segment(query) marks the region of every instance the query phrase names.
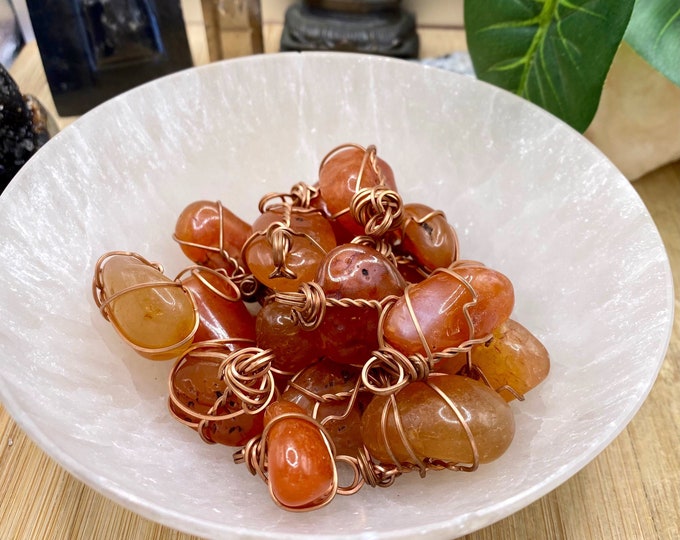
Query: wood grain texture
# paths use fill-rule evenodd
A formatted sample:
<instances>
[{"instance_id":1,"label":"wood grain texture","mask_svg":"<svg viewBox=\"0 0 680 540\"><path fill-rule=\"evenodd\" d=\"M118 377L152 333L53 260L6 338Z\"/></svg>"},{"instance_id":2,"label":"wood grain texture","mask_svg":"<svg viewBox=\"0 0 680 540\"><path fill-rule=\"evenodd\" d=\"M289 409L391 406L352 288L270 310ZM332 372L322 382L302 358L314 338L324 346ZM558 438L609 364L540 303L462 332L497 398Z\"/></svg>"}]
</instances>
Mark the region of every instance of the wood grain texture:
<instances>
[{"instance_id":1,"label":"wood grain texture","mask_svg":"<svg viewBox=\"0 0 680 540\"><path fill-rule=\"evenodd\" d=\"M641 410L619 437L593 461L571 479L530 506L491 526L464 537L468 540L506 540L522 538L559 539L680 539L680 385L680 259L680 165L679 161L648 174L634 184L659 229L669 255L675 281L676 315L669 351L656 383ZM161 526L124 509L90 489L62 469L33 444L0 406L0 539L28 540L124 538L144 540L188 540L196 538ZM11 71L23 91L34 94L49 108L54 110L36 47L33 42L24 49ZM464 48L464 39L460 32L437 30L432 34L422 33L424 51L433 56ZM276 50L281 27L265 28L266 51ZM57 118L62 126L73 120Z\"/></svg>"}]
</instances>

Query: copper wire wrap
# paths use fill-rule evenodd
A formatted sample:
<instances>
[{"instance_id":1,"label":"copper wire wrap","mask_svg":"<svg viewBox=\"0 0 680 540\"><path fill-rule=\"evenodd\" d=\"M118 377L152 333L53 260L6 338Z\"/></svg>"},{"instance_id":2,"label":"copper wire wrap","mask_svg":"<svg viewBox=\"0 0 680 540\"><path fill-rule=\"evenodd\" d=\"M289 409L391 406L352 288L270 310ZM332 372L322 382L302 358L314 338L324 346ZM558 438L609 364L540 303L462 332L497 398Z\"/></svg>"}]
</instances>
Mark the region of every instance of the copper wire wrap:
<instances>
[{"instance_id":1,"label":"copper wire wrap","mask_svg":"<svg viewBox=\"0 0 680 540\"><path fill-rule=\"evenodd\" d=\"M200 281L206 288L216 295L228 301L236 302L242 299L242 293L240 288L235 282L233 278L229 275L225 269L212 269L204 266L194 265L184 269L175 277L175 281L180 282L185 275L190 274ZM225 287L227 292L219 289L207 280L205 274L215 276ZM229 292L233 293L230 296Z\"/></svg>"},{"instance_id":2,"label":"copper wire wrap","mask_svg":"<svg viewBox=\"0 0 680 540\"><path fill-rule=\"evenodd\" d=\"M259 476L269 487L270 494L275 503L280 507L292 512L304 512L319 509L330 503L336 494L343 495L350 495L356 493L363 484L363 478L359 469L358 460L349 456L336 455L335 445L327 431L320 422L306 414L300 413L289 412L278 415L266 425L261 435L250 440L244 447L233 454L234 463L245 463L251 474ZM310 423L319 430L331 458L334 463L332 484L328 493L324 495L319 503L303 507L293 507L287 506L277 499L272 489L267 472L267 439L269 432L274 425L288 419L296 419ZM338 481L337 466L338 461L347 465L353 470L353 481L347 486L340 486Z\"/></svg>"},{"instance_id":3,"label":"copper wire wrap","mask_svg":"<svg viewBox=\"0 0 680 540\"><path fill-rule=\"evenodd\" d=\"M308 330L316 329L322 323L327 307L366 307L382 311L385 305L394 301L396 297L389 296L379 300L342 298L338 299L327 297L320 285L314 282L302 282L296 292L275 292L271 298L275 301L291 308L293 319L304 328Z\"/></svg>"},{"instance_id":4,"label":"copper wire wrap","mask_svg":"<svg viewBox=\"0 0 680 540\"><path fill-rule=\"evenodd\" d=\"M383 186L377 186L370 188L363 188L357 191L353 197L349 209L350 213L355 220L363 226L367 235L372 236L380 236L391 230L399 227L403 216L403 202L401 196L395 191Z\"/></svg>"},{"instance_id":5,"label":"copper wire wrap","mask_svg":"<svg viewBox=\"0 0 680 540\"><path fill-rule=\"evenodd\" d=\"M114 328L123 341L141 355L161 355L179 348L191 342L198 329L200 321L193 294L177 280L157 281L150 281L131 286L119 291L108 297L105 292L105 284L103 278L103 269L109 259L115 256L124 256L131 257L163 274L163 267L157 263L152 263L137 253L126 251L110 251L101 256L96 262L92 284L92 292L94 300L102 315ZM189 333L178 341L165 347L153 348L143 347L131 341L111 318L111 305L118 299L135 291L146 289L165 288L176 287L181 289L189 298L193 306L193 312L194 322Z\"/></svg>"},{"instance_id":6,"label":"copper wire wrap","mask_svg":"<svg viewBox=\"0 0 680 540\"><path fill-rule=\"evenodd\" d=\"M271 369L271 363L273 356L270 350L264 350L257 347L248 347L233 352L225 357L219 369L228 389L242 404L244 410L250 414L256 414L262 411L272 402L276 395L275 379Z\"/></svg>"},{"instance_id":7,"label":"copper wire wrap","mask_svg":"<svg viewBox=\"0 0 680 540\"><path fill-rule=\"evenodd\" d=\"M267 194L261 198L258 205L258 209L260 213L264 213L277 206L285 205L302 209L311 209L312 205L312 200L317 196L319 192L318 188L310 185L304 182L299 182L293 185L289 193L280 193L276 192Z\"/></svg>"}]
</instances>

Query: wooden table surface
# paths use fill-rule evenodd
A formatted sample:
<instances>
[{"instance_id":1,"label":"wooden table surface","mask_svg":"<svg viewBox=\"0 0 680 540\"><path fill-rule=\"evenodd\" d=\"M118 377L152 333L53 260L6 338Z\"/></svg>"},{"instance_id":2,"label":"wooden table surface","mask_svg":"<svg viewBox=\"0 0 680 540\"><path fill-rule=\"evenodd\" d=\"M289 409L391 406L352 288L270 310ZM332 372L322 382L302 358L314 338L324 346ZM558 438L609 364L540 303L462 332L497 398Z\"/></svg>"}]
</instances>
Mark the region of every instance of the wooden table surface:
<instances>
[{"instance_id":1,"label":"wooden table surface","mask_svg":"<svg viewBox=\"0 0 680 540\"><path fill-rule=\"evenodd\" d=\"M465 537L469 540L496 539L680 539L680 316L676 315L671 341L665 362L651 393L639 412L618 438L584 469L562 485L530 506L495 524ZM117 505L75 479L33 444L0 405L0 539L94 539L187 540L194 538L143 518ZM659 229L669 255L675 283L676 313L680 311L680 161L651 173L633 183ZM24 93L33 93L53 112L53 105L35 43L28 43L10 70ZM434 56L465 47L462 32L438 29L424 29L421 33L423 55ZM280 28L265 28L265 50L276 50ZM196 64L205 61L205 51L200 43L194 49ZM56 118L63 127L73 119Z\"/></svg>"}]
</instances>

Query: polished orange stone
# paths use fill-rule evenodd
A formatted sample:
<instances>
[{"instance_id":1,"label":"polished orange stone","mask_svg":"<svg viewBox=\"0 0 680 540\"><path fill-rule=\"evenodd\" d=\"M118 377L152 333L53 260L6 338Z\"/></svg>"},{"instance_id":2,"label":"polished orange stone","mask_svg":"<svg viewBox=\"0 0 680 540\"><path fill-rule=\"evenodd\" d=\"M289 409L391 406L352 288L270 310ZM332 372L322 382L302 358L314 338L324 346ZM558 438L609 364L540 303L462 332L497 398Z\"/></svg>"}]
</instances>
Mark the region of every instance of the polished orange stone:
<instances>
[{"instance_id":1,"label":"polished orange stone","mask_svg":"<svg viewBox=\"0 0 680 540\"><path fill-rule=\"evenodd\" d=\"M391 262L372 247L353 244L343 244L330 251L320 265L316 280L325 292L327 298L338 299L347 299L382 300L388 296L400 296L407 284ZM337 362L352 364L363 364L369 359L373 351L378 348L378 325L380 310L373 306L328 306L324 319L316 332L324 355Z\"/></svg>"},{"instance_id":2,"label":"polished orange stone","mask_svg":"<svg viewBox=\"0 0 680 540\"><path fill-rule=\"evenodd\" d=\"M267 474L271 493L275 500L285 507L299 509L317 506L334 496L334 486L336 477L334 460L319 429L308 421L296 418L284 418L273 424L267 435ZM289 412L304 413L303 409L296 404L284 401L275 401L266 408L265 415L265 426L275 421L276 417Z\"/></svg>"},{"instance_id":3,"label":"polished orange stone","mask_svg":"<svg viewBox=\"0 0 680 540\"><path fill-rule=\"evenodd\" d=\"M383 159L377 157L377 167L381 174L380 176L367 162L362 171L362 163L365 153L363 149L352 146L348 146L336 152L325 161L319 171L319 189L329 212L334 215L348 209L353 197L359 189L383 185L395 191L397 190L392 169ZM337 223L352 235L359 235L364 234L364 227L360 224L348 213L344 213L337 218Z\"/></svg>"},{"instance_id":4,"label":"polished orange stone","mask_svg":"<svg viewBox=\"0 0 680 540\"><path fill-rule=\"evenodd\" d=\"M373 457L384 463L416 463L416 459L432 458L458 464L473 464L472 442L466 433L459 417L437 392L424 382L416 381L407 385L395 395L396 406L406 438L415 456L411 455L401 438L389 396L375 396L362 416L362 434L364 443ZM485 463L495 460L507 450L514 436L515 426L513 414L508 404L493 390L479 381L456 375L438 375L430 377L429 384L437 387L451 400L468 426L479 454L479 463ZM386 410L386 431L382 427L383 415Z\"/></svg>"},{"instance_id":5,"label":"polished orange stone","mask_svg":"<svg viewBox=\"0 0 680 540\"><path fill-rule=\"evenodd\" d=\"M407 355L417 353L425 354L426 350L417 331L415 319L421 328L427 344L432 352L438 352L450 347L457 347L468 339L484 337L510 316L514 305L514 291L510 280L498 271L482 266L462 267L456 270L460 277L466 280L474 289L478 297L478 303L469 309L474 331L472 336L464 314L464 306L473 300L473 296L461 280L445 272L434 273L421 282L412 285L407 289L413 311L411 312L405 297L400 298L391 308L385 318L383 328L384 336L387 342L396 349Z\"/></svg>"},{"instance_id":6,"label":"polished orange stone","mask_svg":"<svg viewBox=\"0 0 680 540\"><path fill-rule=\"evenodd\" d=\"M220 224L220 205L214 201L201 200L190 203L179 215L175 228L175 235L178 240L207 247L220 248L220 233L222 233L222 248L227 252L229 256L239 261L242 247L252 231L251 226L225 207L221 206L221 228ZM180 244L182 250L187 257L195 263L215 269L225 267L229 272L234 271L218 251L203 248Z\"/></svg>"},{"instance_id":7,"label":"polished orange stone","mask_svg":"<svg viewBox=\"0 0 680 540\"><path fill-rule=\"evenodd\" d=\"M150 284L135 290L131 290L112 300L107 309L110 316L110 321L120 334L136 346L147 350L137 350L142 356L155 360L164 360L180 356L192 342L192 333L196 320L193 301L190 295L178 285L155 268L130 255L114 255L106 260L101 272L101 280L106 298L110 298L117 293L138 285Z\"/></svg>"},{"instance_id":8,"label":"polished orange stone","mask_svg":"<svg viewBox=\"0 0 680 540\"><path fill-rule=\"evenodd\" d=\"M253 224L253 232L258 234L246 244L244 251L245 262L255 277L266 286L278 291L296 291L301 283L314 280L319 265L327 252L336 245L335 236L329 222L318 212L295 211L289 216L281 209L275 208L262 214ZM290 245L282 260L290 274L285 275L283 268L279 268L273 246L263 233L274 223L280 223L293 233L289 236Z\"/></svg>"},{"instance_id":9,"label":"polished orange stone","mask_svg":"<svg viewBox=\"0 0 680 540\"><path fill-rule=\"evenodd\" d=\"M443 267L447 267L454 262L456 253L456 237L453 229L443 214L435 214L423 220L427 216L433 213L433 209L420 203L412 203L404 205L404 221L402 227L400 250L411 256L418 264L430 271Z\"/></svg>"},{"instance_id":10,"label":"polished orange stone","mask_svg":"<svg viewBox=\"0 0 680 540\"><path fill-rule=\"evenodd\" d=\"M508 319L493 332L493 338L487 343L473 347L471 359L473 364L480 369L492 387L499 390L501 396L508 401L515 399L515 395L502 387L509 386L522 396L537 386L548 377L550 366L550 359L548 351L538 338L518 322Z\"/></svg>"}]
</instances>

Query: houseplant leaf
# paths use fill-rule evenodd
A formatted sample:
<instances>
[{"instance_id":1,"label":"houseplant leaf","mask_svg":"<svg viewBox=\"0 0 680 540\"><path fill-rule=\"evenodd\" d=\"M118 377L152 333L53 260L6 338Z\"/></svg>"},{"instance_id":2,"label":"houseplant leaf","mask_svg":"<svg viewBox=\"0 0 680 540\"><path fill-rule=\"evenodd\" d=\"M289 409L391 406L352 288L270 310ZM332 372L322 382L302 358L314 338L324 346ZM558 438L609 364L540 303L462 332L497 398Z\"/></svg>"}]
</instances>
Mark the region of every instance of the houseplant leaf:
<instances>
[{"instance_id":1,"label":"houseplant leaf","mask_svg":"<svg viewBox=\"0 0 680 540\"><path fill-rule=\"evenodd\" d=\"M680 3L676 0L644 0L636 2L632 16L624 37L628 44L653 67L674 83L680 86Z\"/></svg>"},{"instance_id":2,"label":"houseplant leaf","mask_svg":"<svg viewBox=\"0 0 680 540\"><path fill-rule=\"evenodd\" d=\"M468 48L478 78L511 91L533 102L554 114L581 132L587 128L596 111L606 75L623 36L633 8L634 0L468 0L463 4Z\"/></svg>"}]
</instances>

